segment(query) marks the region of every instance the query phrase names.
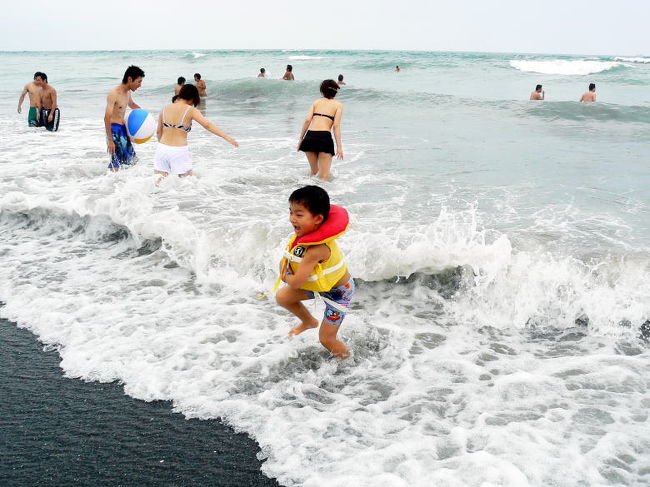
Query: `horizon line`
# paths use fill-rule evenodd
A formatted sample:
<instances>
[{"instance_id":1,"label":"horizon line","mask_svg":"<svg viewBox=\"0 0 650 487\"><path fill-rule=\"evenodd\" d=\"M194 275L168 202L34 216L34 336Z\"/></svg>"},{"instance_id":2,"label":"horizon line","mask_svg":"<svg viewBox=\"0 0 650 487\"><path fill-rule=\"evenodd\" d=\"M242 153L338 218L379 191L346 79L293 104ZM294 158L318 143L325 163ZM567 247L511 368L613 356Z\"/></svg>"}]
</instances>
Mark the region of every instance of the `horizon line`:
<instances>
[{"instance_id":1,"label":"horizon line","mask_svg":"<svg viewBox=\"0 0 650 487\"><path fill-rule=\"evenodd\" d=\"M570 53L550 52L499 51L463 50L454 50L406 49L330 49L308 48L220 48L206 48L193 47L180 49L175 48L171 49L165 48L111 49L50 49L46 50L26 49L15 49L0 50L0 53L54 53L77 52L136 52L169 51L173 52L192 51L235 52L327 52L337 53L350 52L384 52L407 53L456 53L479 54L508 55L508 54L525 55L535 55L548 56L552 55L565 56L614 56L647 57L647 55L639 54Z\"/></svg>"}]
</instances>

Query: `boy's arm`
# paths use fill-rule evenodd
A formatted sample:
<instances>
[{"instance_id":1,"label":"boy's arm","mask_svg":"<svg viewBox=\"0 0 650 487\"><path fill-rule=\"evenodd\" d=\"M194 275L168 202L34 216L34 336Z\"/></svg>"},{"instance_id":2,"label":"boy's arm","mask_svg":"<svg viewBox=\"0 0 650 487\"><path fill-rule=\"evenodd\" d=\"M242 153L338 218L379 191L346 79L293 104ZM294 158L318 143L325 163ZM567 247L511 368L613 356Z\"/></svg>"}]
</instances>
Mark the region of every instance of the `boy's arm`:
<instances>
[{"instance_id":1,"label":"boy's arm","mask_svg":"<svg viewBox=\"0 0 650 487\"><path fill-rule=\"evenodd\" d=\"M290 274L290 268L287 264L283 279L287 284L287 285L293 289L299 289L307 280L307 279L312 273L317 264L321 261L327 260L329 258L331 251L325 244L315 246L309 247L305 253L296 273L297 274Z\"/></svg>"}]
</instances>

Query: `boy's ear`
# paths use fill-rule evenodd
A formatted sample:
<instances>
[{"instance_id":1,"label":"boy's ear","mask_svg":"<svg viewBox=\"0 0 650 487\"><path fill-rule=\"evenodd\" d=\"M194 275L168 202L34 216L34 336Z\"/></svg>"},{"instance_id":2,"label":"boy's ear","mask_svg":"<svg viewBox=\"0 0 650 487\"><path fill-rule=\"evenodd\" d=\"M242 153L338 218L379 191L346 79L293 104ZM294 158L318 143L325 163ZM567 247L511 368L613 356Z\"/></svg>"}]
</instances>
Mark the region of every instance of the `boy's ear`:
<instances>
[{"instance_id":1,"label":"boy's ear","mask_svg":"<svg viewBox=\"0 0 650 487\"><path fill-rule=\"evenodd\" d=\"M324 220L324 216L321 214L317 214L315 218L317 226L318 225L322 224Z\"/></svg>"}]
</instances>

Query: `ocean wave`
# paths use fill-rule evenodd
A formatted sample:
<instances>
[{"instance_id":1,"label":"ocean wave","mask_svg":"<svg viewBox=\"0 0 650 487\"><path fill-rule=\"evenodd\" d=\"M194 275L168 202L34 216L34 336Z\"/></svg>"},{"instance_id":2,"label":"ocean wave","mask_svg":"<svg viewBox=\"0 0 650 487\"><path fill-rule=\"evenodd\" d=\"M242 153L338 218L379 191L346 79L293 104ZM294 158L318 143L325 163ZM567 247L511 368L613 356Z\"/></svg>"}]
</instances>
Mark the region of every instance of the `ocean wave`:
<instances>
[{"instance_id":1,"label":"ocean wave","mask_svg":"<svg viewBox=\"0 0 650 487\"><path fill-rule=\"evenodd\" d=\"M325 57L324 56L304 55L292 55L288 57L290 58L288 59L295 60L314 60L325 59Z\"/></svg>"},{"instance_id":2,"label":"ocean wave","mask_svg":"<svg viewBox=\"0 0 650 487\"><path fill-rule=\"evenodd\" d=\"M650 112L646 107L640 106L622 106L604 103L592 104L576 106L575 102L566 101L556 102L545 101L545 103L534 106L527 104L524 109L526 115L551 120L599 121L606 122L638 123L643 124L650 124Z\"/></svg>"},{"instance_id":3,"label":"ocean wave","mask_svg":"<svg viewBox=\"0 0 650 487\"><path fill-rule=\"evenodd\" d=\"M626 322L639 326L650 318L650 311L645 303L636 299L641 288L650 296L650 284L643 281L650 270L650 261L617 261L588 264L573 256L558 257L549 254L515 250L508 236L492 230L479 228L475 210L452 212L443 210L433 222L417 228L385 222L379 227L367 222L361 226L353 222L352 229L341 243L353 275L367 283L389 283L418 276L430 276L453 287L440 286L438 290L443 299L446 312L460 322L475 322L493 326L526 326L532 324L570 327L579 319L587 318L594 328L607 333ZM131 219L130 212L111 216L104 213L92 213L82 206L77 212L55 206L24 206L15 195L9 195L10 210L0 208L0 225L7 231L35 232L41 239L55 235L60 239L83 239L88 242L126 242L132 256L144 255L147 249L161 250L169 259L193 273L206 285L219 273L236 274L250 286L250 293L270 287L276 276L274 250L282 240L269 228L257 228L250 234L235 232L206 232L187 218L169 213ZM558 301L552 296L573 295L572 301ZM239 264L249 261L245 268Z\"/></svg>"},{"instance_id":4,"label":"ocean wave","mask_svg":"<svg viewBox=\"0 0 650 487\"><path fill-rule=\"evenodd\" d=\"M625 62L630 63L638 63L645 64L650 63L650 58L648 57L615 57L614 60L617 61Z\"/></svg>"},{"instance_id":5,"label":"ocean wave","mask_svg":"<svg viewBox=\"0 0 650 487\"><path fill-rule=\"evenodd\" d=\"M391 222L355 217L341 244L354 274L360 276L357 296L341 333L354 352L348 361L331 360L311 332L289 340L285 333L294 320L273 303L254 298L255 282L274 280L281 232L276 222L246 226L230 207L220 207L221 225L209 234L176 193L172 207L165 212L143 199L132 201L139 190L136 171L104 196L109 202L72 197L63 206L44 197L21 198L18 193L0 196L0 285L1 315L34 332L44 344L57 347L66 376L101 382L120 381L127 395L144 400L173 400L175 410L191 418L219 418L258 441L266 460L261 469L284 485L429 486L433 477L420 474L426 467L440 483L480 484L486 468L509 471L525 469L539 448L545 448L536 458L563 458L565 429L549 430L543 416L552 400L564 401L552 414L566 414L566 422L583 413L590 424L624 435L637 430L646 423L584 413L585 390L610 397L614 404L645 389L643 373L647 353L631 339L648 320L649 262L624 259L589 264L567 256L558 258L534 251L517 251L505 234L480 228L474 211L444 211L428 223L391 226ZM466 450L519 440L502 425L515 422L546 440L519 455L496 449L482 460ZM642 417L643 407L625 404L625 414ZM526 481L523 474L503 485L520 485ZM574 479L586 478L590 472L573 469ZM444 472L454 456L453 479ZM550 469L543 478L561 484Z\"/></svg>"},{"instance_id":6,"label":"ocean wave","mask_svg":"<svg viewBox=\"0 0 650 487\"><path fill-rule=\"evenodd\" d=\"M621 67L625 67L625 64L619 62L588 60L574 60L557 59L553 60L512 60L509 62L510 66L523 72L528 72L544 74L575 75L586 75L598 73Z\"/></svg>"}]
</instances>

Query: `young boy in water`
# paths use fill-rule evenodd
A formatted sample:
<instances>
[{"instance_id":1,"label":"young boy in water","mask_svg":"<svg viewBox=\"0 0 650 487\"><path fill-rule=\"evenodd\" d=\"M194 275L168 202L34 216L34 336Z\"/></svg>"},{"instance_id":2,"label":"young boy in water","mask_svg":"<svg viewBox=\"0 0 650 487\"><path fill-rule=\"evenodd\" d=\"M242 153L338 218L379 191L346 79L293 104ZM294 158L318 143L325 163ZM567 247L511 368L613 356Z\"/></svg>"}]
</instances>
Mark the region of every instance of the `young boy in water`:
<instances>
[{"instance_id":1,"label":"young boy in water","mask_svg":"<svg viewBox=\"0 0 650 487\"><path fill-rule=\"evenodd\" d=\"M316 292L323 298L326 307L323 320L320 325L319 336L321 344L337 357L344 358L350 354L347 346L335 337L343 320L355 290L354 282L343 261L343 256L335 240L347 227L347 212L341 207L331 206L327 192L318 186L306 186L293 192L289 199L289 219L296 233L290 241L285 255L280 264L280 276L287 285L279 290L276 295L277 303L287 309L302 321L290 330L289 335L297 335L306 330L319 327L318 321L300 301L314 299Z\"/></svg>"}]
</instances>

